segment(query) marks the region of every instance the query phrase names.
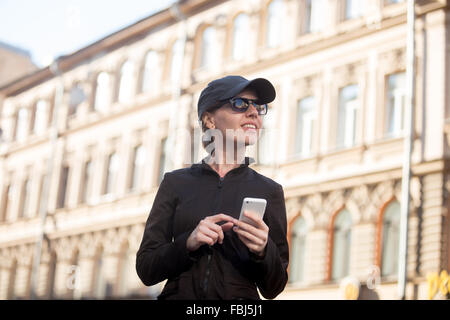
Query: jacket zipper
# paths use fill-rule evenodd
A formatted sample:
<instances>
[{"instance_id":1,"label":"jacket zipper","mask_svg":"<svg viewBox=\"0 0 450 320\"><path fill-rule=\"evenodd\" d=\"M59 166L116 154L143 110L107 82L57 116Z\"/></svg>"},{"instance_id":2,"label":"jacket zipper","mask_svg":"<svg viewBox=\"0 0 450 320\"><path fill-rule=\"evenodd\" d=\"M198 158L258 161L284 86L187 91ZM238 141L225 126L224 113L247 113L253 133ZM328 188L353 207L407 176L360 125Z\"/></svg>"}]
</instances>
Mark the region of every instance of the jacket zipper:
<instances>
[{"instance_id":1,"label":"jacket zipper","mask_svg":"<svg viewBox=\"0 0 450 320\"><path fill-rule=\"evenodd\" d=\"M206 267L205 276L203 283L203 288L204 298L208 297L207 296L208 286L210 271L211 260L212 256L212 252L210 251L208 251L207 258L207 263Z\"/></svg>"},{"instance_id":2,"label":"jacket zipper","mask_svg":"<svg viewBox=\"0 0 450 320\"><path fill-rule=\"evenodd\" d=\"M211 269L212 250L210 246L208 249L207 259L207 263L205 273L205 277L203 281L203 292L205 299L207 296L208 286ZM220 193L222 192L221 188L222 189L224 178L219 176L219 181L218 185L219 191ZM220 194L219 194L218 197L219 197L222 195Z\"/></svg>"}]
</instances>

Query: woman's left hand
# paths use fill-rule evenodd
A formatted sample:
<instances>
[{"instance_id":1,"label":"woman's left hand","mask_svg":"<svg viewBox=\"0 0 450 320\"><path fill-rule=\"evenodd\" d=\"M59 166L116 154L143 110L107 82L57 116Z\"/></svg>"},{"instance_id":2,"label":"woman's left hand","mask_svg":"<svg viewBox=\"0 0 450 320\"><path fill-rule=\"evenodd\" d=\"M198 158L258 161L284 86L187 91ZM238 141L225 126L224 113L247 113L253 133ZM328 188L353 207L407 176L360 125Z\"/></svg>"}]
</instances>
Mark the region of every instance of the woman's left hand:
<instances>
[{"instance_id":1,"label":"woman's left hand","mask_svg":"<svg viewBox=\"0 0 450 320\"><path fill-rule=\"evenodd\" d=\"M259 256L263 256L268 239L268 233L269 229L261 217L256 214L252 212L245 211L244 215L252 221L254 222L254 225L242 221L236 220L235 225L232 230L237 233L239 238L248 248L251 252Z\"/></svg>"}]
</instances>

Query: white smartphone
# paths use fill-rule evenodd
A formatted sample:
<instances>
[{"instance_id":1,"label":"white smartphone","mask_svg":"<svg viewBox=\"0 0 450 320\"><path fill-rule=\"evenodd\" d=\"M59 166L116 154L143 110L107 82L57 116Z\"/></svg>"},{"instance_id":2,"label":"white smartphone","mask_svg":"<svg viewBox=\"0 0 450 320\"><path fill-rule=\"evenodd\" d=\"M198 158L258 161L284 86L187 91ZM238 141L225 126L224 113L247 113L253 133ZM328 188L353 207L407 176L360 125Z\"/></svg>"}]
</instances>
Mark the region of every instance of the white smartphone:
<instances>
[{"instance_id":1,"label":"white smartphone","mask_svg":"<svg viewBox=\"0 0 450 320\"><path fill-rule=\"evenodd\" d=\"M267 201L265 199L261 198L253 198L247 197L243 199L239 220L254 225L253 221L248 218L244 216L244 211L248 211L253 212L257 214L262 218L263 218L265 211Z\"/></svg>"}]
</instances>

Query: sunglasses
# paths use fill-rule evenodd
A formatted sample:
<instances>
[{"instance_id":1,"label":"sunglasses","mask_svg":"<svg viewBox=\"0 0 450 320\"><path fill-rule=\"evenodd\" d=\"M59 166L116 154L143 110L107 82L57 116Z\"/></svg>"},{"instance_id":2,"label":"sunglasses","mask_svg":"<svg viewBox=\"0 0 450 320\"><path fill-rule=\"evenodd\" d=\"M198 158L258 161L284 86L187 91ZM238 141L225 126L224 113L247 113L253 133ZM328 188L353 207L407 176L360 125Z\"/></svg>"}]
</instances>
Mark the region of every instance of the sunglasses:
<instances>
[{"instance_id":1,"label":"sunglasses","mask_svg":"<svg viewBox=\"0 0 450 320\"><path fill-rule=\"evenodd\" d=\"M265 115L267 114L268 106L267 104L259 104L257 103L253 100L245 98L237 97L233 98L228 101L230 103L232 110L242 113L247 111L251 104L252 105L253 105L257 111L259 115Z\"/></svg>"}]
</instances>

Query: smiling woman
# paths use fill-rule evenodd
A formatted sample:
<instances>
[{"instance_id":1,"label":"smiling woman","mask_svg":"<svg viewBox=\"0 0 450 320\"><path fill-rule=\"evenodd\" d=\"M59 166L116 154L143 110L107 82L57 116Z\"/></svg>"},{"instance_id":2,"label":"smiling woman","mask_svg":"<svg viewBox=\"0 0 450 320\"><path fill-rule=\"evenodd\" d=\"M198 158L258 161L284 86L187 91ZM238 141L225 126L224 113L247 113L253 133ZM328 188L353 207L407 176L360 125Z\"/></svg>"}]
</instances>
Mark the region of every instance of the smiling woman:
<instances>
[{"instance_id":1,"label":"smiling woman","mask_svg":"<svg viewBox=\"0 0 450 320\"><path fill-rule=\"evenodd\" d=\"M260 78L251 81L239 76L228 76L213 81L202 91L198 103L198 117L202 124L203 131L212 138L209 156L189 168L179 169L165 174L154 201L137 255L136 268L139 276L145 285L149 286L168 279L159 299L260 299L258 291L267 299L273 299L283 290L287 282L288 248L286 236L286 213L283 190L280 184L258 173L248 166L255 160L244 156L246 147L256 143L263 118L267 112L267 104L275 99L275 89L268 80ZM266 210L263 219L253 212L245 211L244 216L249 219L250 223L239 220L240 207L246 197L261 198L267 201Z\"/></svg>"}]
</instances>

